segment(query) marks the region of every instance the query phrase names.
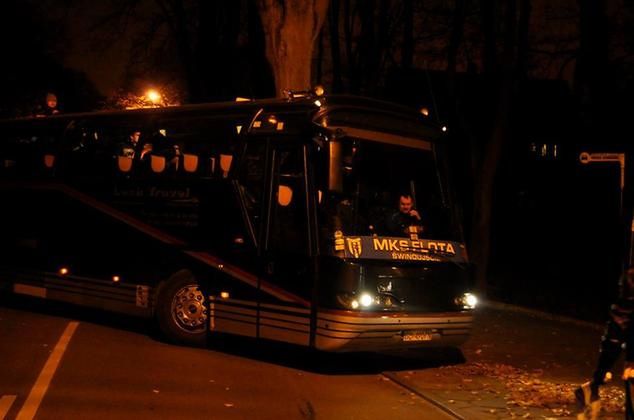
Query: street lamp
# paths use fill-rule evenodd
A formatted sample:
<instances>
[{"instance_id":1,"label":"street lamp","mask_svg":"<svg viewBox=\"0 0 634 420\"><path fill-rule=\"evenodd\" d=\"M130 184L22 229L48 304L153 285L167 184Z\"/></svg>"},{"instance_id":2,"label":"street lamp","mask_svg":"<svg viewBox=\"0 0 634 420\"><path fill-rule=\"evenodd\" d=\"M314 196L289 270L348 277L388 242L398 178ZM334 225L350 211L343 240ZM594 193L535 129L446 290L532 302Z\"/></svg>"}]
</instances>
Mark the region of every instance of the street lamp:
<instances>
[{"instance_id":1,"label":"street lamp","mask_svg":"<svg viewBox=\"0 0 634 420\"><path fill-rule=\"evenodd\" d=\"M162 97L160 93L156 90L154 89L150 89L148 90L147 90L145 95L146 97L152 104L157 105L161 102Z\"/></svg>"}]
</instances>

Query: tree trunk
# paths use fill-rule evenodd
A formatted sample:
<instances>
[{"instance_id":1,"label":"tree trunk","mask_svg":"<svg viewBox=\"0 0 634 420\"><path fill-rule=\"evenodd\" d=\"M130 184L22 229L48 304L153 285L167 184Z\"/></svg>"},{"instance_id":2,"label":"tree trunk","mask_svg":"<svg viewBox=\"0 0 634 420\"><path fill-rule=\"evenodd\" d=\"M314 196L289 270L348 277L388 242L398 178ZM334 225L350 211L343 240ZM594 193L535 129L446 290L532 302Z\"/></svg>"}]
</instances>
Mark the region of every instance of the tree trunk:
<instances>
[{"instance_id":1,"label":"tree trunk","mask_svg":"<svg viewBox=\"0 0 634 420\"><path fill-rule=\"evenodd\" d=\"M339 33L339 19L340 5L339 0L332 0L329 12L329 34L332 65L332 79L333 77L332 85L333 93L340 93L343 91L343 87L341 63L340 38Z\"/></svg>"},{"instance_id":2,"label":"tree trunk","mask_svg":"<svg viewBox=\"0 0 634 420\"><path fill-rule=\"evenodd\" d=\"M490 252L491 220L494 182L503 147L509 136L510 122L512 115L512 99L515 88L517 32L516 0L507 0L506 5L504 44L501 74L501 79L497 89L497 99L492 117L493 126L490 137L485 146L479 169L476 178L474 193L474 214L471 239L471 255L476 268L476 285L480 294L486 296L489 286L487 278Z\"/></svg>"},{"instance_id":3,"label":"tree trunk","mask_svg":"<svg viewBox=\"0 0 634 420\"><path fill-rule=\"evenodd\" d=\"M314 45L316 38L319 34L328 9L328 0L258 0L258 6L265 34L266 54L274 76L277 96L282 96L285 90L305 90L311 88L311 68Z\"/></svg>"}]
</instances>

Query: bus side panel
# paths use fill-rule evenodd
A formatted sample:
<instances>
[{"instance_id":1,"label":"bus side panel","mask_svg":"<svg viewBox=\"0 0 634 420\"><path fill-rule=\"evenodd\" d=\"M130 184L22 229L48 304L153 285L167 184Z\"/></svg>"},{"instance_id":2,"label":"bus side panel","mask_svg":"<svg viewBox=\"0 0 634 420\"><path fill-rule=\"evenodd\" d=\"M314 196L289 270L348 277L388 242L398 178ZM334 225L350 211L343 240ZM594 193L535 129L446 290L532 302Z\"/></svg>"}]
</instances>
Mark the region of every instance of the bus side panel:
<instances>
[{"instance_id":1,"label":"bus side panel","mask_svg":"<svg viewBox=\"0 0 634 420\"><path fill-rule=\"evenodd\" d=\"M310 342L310 310L306 308L302 308L285 305L280 305L262 304L260 307L260 337L262 338L285 342L299 345L308 346Z\"/></svg>"}]
</instances>

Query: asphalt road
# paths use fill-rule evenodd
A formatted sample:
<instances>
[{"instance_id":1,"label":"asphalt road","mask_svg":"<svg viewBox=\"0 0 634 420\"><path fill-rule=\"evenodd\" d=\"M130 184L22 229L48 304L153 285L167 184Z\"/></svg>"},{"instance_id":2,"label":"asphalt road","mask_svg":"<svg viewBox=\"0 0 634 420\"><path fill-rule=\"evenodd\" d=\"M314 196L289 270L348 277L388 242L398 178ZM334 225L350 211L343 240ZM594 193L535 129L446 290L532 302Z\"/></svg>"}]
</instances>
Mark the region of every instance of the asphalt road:
<instances>
[{"instance_id":1,"label":"asphalt road","mask_svg":"<svg viewBox=\"0 0 634 420\"><path fill-rule=\"evenodd\" d=\"M207 419L440 419L451 418L423 399L393 382L381 373L385 371L404 371L426 367L435 364L419 358L366 354L335 356L314 353L293 347L258 343L244 339L219 339L207 348L186 348L162 342L143 321L95 311L88 311L52 303L3 297L0 301L0 418L13 419L139 419L143 418L176 419L190 418Z\"/></svg>"}]
</instances>

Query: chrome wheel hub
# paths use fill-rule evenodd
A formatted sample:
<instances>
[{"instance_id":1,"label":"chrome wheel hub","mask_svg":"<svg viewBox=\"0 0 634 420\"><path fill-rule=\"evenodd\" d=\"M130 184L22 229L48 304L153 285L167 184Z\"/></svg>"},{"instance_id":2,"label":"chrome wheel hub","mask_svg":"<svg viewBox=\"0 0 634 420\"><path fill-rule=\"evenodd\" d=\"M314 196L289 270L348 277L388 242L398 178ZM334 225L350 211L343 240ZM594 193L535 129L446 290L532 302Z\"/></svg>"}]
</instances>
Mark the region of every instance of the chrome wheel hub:
<instances>
[{"instance_id":1,"label":"chrome wheel hub","mask_svg":"<svg viewBox=\"0 0 634 420\"><path fill-rule=\"evenodd\" d=\"M205 306L203 294L197 285L193 284L184 287L177 291L172 301L171 308L172 317L178 327L188 332L199 332L205 329L207 318L207 310Z\"/></svg>"}]
</instances>

